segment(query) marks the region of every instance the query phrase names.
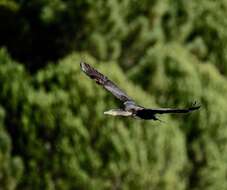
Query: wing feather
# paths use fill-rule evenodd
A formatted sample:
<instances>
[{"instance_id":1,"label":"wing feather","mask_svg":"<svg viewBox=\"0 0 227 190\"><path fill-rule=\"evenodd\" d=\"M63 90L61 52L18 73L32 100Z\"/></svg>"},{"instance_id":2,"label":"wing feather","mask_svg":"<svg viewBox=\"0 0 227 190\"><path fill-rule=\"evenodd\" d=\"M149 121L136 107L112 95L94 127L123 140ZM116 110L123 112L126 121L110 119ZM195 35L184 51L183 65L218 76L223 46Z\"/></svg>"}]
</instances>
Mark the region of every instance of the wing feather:
<instances>
[{"instance_id":1,"label":"wing feather","mask_svg":"<svg viewBox=\"0 0 227 190\"><path fill-rule=\"evenodd\" d=\"M104 87L107 91L111 92L114 96L123 102L130 101L132 101L130 97L118 87L115 83L110 80L105 76L92 67L88 64L83 62L80 63L81 68L91 79L95 80L96 83Z\"/></svg>"},{"instance_id":2,"label":"wing feather","mask_svg":"<svg viewBox=\"0 0 227 190\"><path fill-rule=\"evenodd\" d=\"M174 113L187 113L191 112L200 108L200 106L192 106L192 107L180 109L181 108L165 108L149 109L145 109L137 111L139 112L144 112L139 114L152 114L150 115L155 114L159 114Z\"/></svg>"}]
</instances>

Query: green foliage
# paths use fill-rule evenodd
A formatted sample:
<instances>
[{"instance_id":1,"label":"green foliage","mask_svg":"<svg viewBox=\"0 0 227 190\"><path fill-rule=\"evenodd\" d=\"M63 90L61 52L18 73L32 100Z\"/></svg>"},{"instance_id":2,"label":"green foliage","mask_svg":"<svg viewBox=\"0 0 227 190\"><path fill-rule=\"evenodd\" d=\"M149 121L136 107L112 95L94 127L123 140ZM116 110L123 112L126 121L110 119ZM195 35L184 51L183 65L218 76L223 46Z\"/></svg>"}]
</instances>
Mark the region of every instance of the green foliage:
<instances>
[{"instance_id":1,"label":"green foliage","mask_svg":"<svg viewBox=\"0 0 227 190\"><path fill-rule=\"evenodd\" d=\"M23 165L20 158L16 156L12 156L11 153L11 149L12 149L11 145L11 141L10 137L5 130L3 122L4 118L4 110L1 106L0 108L0 164L0 186L2 189L11 190L16 189L14 188L18 185L23 169Z\"/></svg>"},{"instance_id":2,"label":"green foliage","mask_svg":"<svg viewBox=\"0 0 227 190\"><path fill-rule=\"evenodd\" d=\"M24 62L29 69L34 71L46 65L49 60L55 60L76 49L89 51L93 55L99 59L104 60L114 60L118 59L124 69L134 66L143 56L145 52L157 42L167 42L176 41L190 50L193 55L203 62L210 61L217 66L222 73L226 74L227 59L225 54L227 37L226 34L227 25L225 15L227 5L224 0L218 1L207 0L199 3L195 0L189 1L176 0L154 1L141 0L140 2L125 0L121 1L115 0L109 0L105 1L101 0L93 1L90 0L80 1L47 0L43 1L25 1L5 0L0 3L1 21L4 25L0 37L0 45L7 46L13 57ZM20 44L21 48L17 48L16 44Z\"/></svg>"},{"instance_id":3,"label":"green foliage","mask_svg":"<svg viewBox=\"0 0 227 190\"><path fill-rule=\"evenodd\" d=\"M116 106L117 102L113 102L112 98L81 74L78 63L80 59L78 55L73 55L63 60L57 66L51 65L30 79L22 67L8 59L6 55L2 54L1 79L8 88L1 98L2 103L6 109L6 113L10 118L6 118L5 123L9 125L8 132L11 137L14 150L13 154L21 158L24 166L24 172L17 189L27 189L31 187L35 189L98 189L108 189L120 187L124 189L143 189L148 186L152 188L159 187L165 189L175 187L182 190L185 185L185 176L180 175L187 170L187 158L185 154L185 144L182 132L176 128L176 124L169 120L168 126L157 128L154 123L116 118L103 117L103 111L109 106ZM128 83L120 69L113 63L107 63L111 75L133 95L134 90L132 84ZM147 104L152 104L150 97L137 87L136 99ZM11 101L7 101L7 97L11 99L17 94L17 98L14 104L10 105ZM95 63L94 59L87 56L89 62ZM169 134L175 138L169 139ZM15 78L10 73L14 73ZM101 70L105 71L103 66Z\"/></svg>"},{"instance_id":4,"label":"green foliage","mask_svg":"<svg viewBox=\"0 0 227 190\"><path fill-rule=\"evenodd\" d=\"M226 97L227 89L226 85L227 79L220 75L216 68L210 64L205 65L201 64L198 64L198 60L191 56L190 52L175 44L164 45L160 44L150 50L141 62L129 72L129 75L134 82L138 82L143 76L141 74L146 73L144 83L139 83L146 91L150 92L156 96L155 99L162 105L174 106L172 105L186 106L185 100L200 100L202 107L199 113L194 115L189 118L183 119L180 124L185 132L186 136L188 156L192 164L191 173L189 179L189 189L225 189L226 184L225 173L224 171L227 171L226 159L227 135L227 130L226 126L227 122L226 114L227 110L227 104Z\"/></svg>"},{"instance_id":5,"label":"green foliage","mask_svg":"<svg viewBox=\"0 0 227 190\"><path fill-rule=\"evenodd\" d=\"M160 189L226 189L227 155L227 102L226 98L227 90L227 58L226 53L227 45L226 1L166 0L161 1L151 0L132 1L128 0L96 0L56 0L30 1L0 0L0 47L6 47L0 51L0 189ZM196 99L202 106L200 111L187 116L162 116L163 123L120 118L104 117L103 112L107 109L118 107L120 103L109 94L89 80L80 70L79 63L82 57L87 62L95 66L121 86L126 92L145 107L178 107L188 106Z\"/></svg>"}]
</instances>

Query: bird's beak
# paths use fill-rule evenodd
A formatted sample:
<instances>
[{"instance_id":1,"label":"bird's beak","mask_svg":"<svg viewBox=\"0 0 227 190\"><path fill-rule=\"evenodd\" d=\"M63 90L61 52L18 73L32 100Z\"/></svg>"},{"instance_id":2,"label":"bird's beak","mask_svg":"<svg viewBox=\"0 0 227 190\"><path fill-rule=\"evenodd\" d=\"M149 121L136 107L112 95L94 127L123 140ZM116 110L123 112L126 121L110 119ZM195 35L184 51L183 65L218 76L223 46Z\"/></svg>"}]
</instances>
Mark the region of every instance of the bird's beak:
<instances>
[{"instance_id":1,"label":"bird's beak","mask_svg":"<svg viewBox=\"0 0 227 190\"><path fill-rule=\"evenodd\" d=\"M111 110L107 110L109 111L105 111L104 114L109 115L115 115L115 113Z\"/></svg>"}]
</instances>

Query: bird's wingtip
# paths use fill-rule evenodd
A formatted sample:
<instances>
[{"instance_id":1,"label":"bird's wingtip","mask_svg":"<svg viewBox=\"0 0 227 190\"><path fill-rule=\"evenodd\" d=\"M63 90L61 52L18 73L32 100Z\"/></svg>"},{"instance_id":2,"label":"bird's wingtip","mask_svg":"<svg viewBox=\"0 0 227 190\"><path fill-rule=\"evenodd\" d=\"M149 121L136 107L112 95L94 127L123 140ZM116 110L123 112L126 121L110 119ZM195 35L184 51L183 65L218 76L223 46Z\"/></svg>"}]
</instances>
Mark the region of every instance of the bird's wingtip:
<instances>
[{"instance_id":1,"label":"bird's wingtip","mask_svg":"<svg viewBox=\"0 0 227 190\"><path fill-rule=\"evenodd\" d=\"M85 73L87 69L85 68L87 68L87 64L85 62L81 61L80 64L81 69L82 69Z\"/></svg>"},{"instance_id":2,"label":"bird's wingtip","mask_svg":"<svg viewBox=\"0 0 227 190\"><path fill-rule=\"evenodd\" d=\"M194 109L200 109L201 106L199 105L197 106L195 106Z\"/></svg>"},{"instance_id":3,"label":"bird's wingtip","mask_svg":"<svg viewBox=\"0 0 227 190\"><path fill-rule=\"evenodd\" d=\"M200 109L201 105L197 105L197 103L195 102L190 109L190 110L194 111L192 110L196 110Z\"/></svg>"},{"instance_id":4,"label":"bird's wingtip","mask_svg":"<svg viewBox=\"0 0 227 190\"><path fill-rule=\"evenodd\" d=\"M83 70L84 64L84 62L82 61L80 61L80 66Z\"/></svg>"}]
</instances>

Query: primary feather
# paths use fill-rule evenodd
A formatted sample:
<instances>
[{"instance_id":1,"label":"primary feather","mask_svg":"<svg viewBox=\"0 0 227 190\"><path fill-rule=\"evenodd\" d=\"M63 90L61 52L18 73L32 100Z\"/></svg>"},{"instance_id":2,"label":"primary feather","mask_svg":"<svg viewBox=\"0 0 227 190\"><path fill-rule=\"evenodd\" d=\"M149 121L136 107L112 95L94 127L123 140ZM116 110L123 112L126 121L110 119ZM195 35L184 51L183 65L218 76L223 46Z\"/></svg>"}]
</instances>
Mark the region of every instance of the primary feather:
<instances>
[{"instance_id":1,"label":"primary feather","mask_svg":"<svg viewBox=\"0 0 227 190\"><path fill-rule=\"evenodd\" d=\"M186 113L196 110L200 108L200 106L195 106L193 107L181 109L177 108L164 108L148 109L139 110L142 111L144 112L144 111L151 114L158 114L173 113Z\"/></svg>"},{"instance_id":2,"label":"primary feather","mask_svg":"<svg viewBox=\"0 0 227 190\"><path fill-rule=\"evenodd\" d=\"M105 76L89 65L83 62L80 63L80 64L83 71L91 78L96 81L96 83L102 86L107 90L113 94L116 97L123 102L131 100L131 98L124 92L113 82L110 80Z\"/></svg>"}]
</instances>

